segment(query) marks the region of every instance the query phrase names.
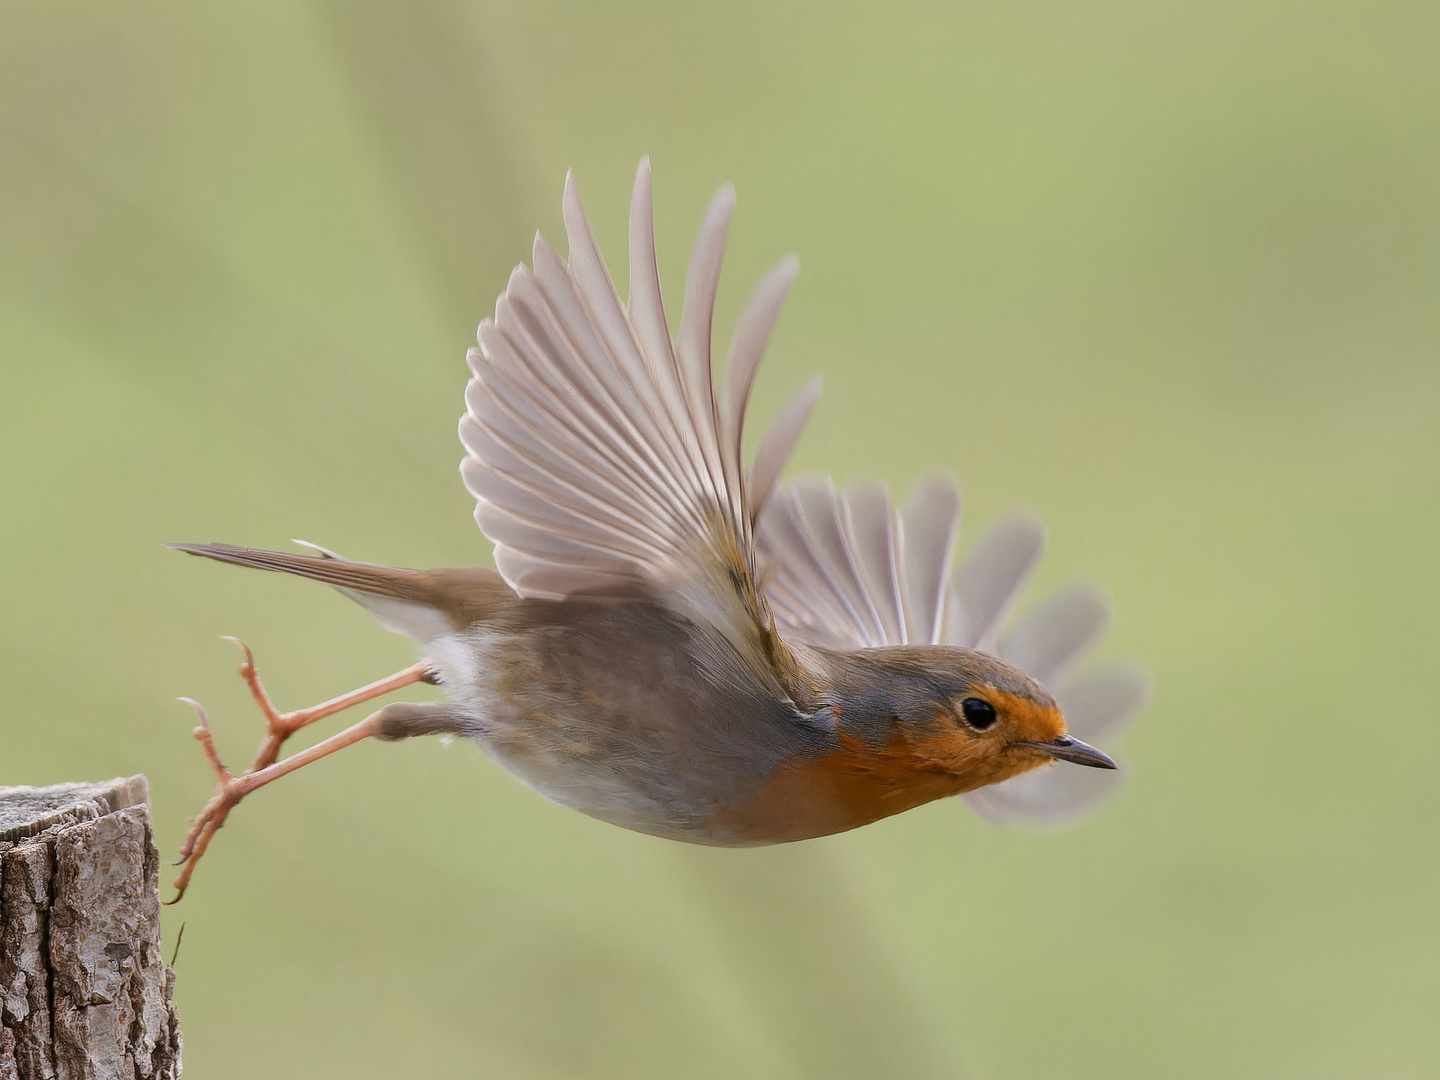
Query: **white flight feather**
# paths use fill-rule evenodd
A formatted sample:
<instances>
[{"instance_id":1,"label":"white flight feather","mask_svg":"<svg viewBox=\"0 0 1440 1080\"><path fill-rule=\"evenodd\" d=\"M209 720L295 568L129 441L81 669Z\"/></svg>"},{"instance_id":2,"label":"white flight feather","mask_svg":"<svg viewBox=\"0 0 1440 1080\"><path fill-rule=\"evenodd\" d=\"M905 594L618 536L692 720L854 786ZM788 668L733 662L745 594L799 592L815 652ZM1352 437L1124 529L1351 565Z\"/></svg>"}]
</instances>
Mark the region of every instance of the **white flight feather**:
<instances>
[{"instance_id":1,"label":"white flight feather","mask_svg":"<svg viewBox=\"0 0 1440 1080\"><path fill-rule=\"evenodd\" d=\"M755 514L741 453L744 413L761 354L796 270L791 258L763 279L738 322L717 397L712 356L714 306L734 194L726 187L712 201L700 228L689 269L678 335L671 339L656 264L649 161L641 161L631 199L628 235L631 295L623 305L603 261L571 175L567 177L561 206L570 253L563 260L537 235L530 268L517 266L468 357L472 373L459 434L467 452L461 472L476 501L476 521L496 546L496 566L520 595L560 598L578 591L648 583L690 614L729 633L754 634L754 620L766 616L741 604L734 576L752 574ZM774 434L761 442L767 493L813 404L814 390L806 387L799 407L783 411Z\"/></svg>"},{"instance_id":2,"label":"white flight feather","mask_svg":"<svg viewBox=\"0 0 1440 1080\"><path fill-rule=\"evenodd\" d=\"M844 499L849 535L854 543L859 562L882 624L882 635L885 640L905 644L911 640L905 617L905 585L901 554L906 547L902 524L883 486L876 484L852 484L847 487Z\"/></svg>"},{"instance_id":3,"label":"white flight feather","mask_svg":"<svg viewBox=\"0 0 1440 1080\"><path fill-rule=\"evenodd\" d=\"M950 644L993 651L993 635L1001 619L1038 562L1044 547L1044 528L1038 520L1028 515L1014 514L993 525L978 541L956 569L952 578L951 615L945 640Z\"/></svg>"},{"instance_id":4,"label":"white flight feather","mask_svg":"<svg viewBox=\"0 0 1440 1080\"><path fill-rule=\"evenodd\" d=\"M821 379L817 377L806 384L783 405L758 445L749 473L750 511L753 522L765 507L773 493L781 472L804 426L818 399L821 388ZM734 438L738 446L740 426L737 422Z\"/></svg>"},{"instance_id":5,"label":"white flight feather","mask_svg":"<svg viewBox=\"0 0 1440 1080\"><path fill-rule=\"evenodd\" d=\"M996 654L1048 685L1057 683L1083 652L1101 636L1108 625L1110 612L1108 599L1102 592L1090 586L1078 585L1058 592L1027 612L998 640Z\"/></svg>"},{"instance_id":6,"label":"white flight feather","mask_svg":"<svg viewBox=\"0 0 1440 1080\"><path fill-rule=\"evenodd\" d=\"M904 555L905 578L908 588L906 611L912 641L937 643L942 640L941 634L948 592L946 579L952 562L959 528L961 509L960 492L952 479L935 475L924 480L917 486L902 515L906 544Z\"/></svg>"}]
</instances>

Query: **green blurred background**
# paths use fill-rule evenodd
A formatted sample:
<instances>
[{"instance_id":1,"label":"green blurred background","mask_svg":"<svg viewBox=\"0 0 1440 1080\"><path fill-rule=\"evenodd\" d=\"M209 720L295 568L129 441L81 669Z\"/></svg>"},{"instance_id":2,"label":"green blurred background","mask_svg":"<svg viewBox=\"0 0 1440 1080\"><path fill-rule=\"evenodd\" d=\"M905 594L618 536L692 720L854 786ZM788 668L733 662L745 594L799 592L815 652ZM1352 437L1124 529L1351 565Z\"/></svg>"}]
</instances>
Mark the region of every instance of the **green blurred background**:
<instances>
[{"instance_id":1,"label":"green blurred background","mask_svg":"<svg viewBox=\"0 0 1440 1080\"><path fill-rule=\"evenodd\" d=\"M190 1073L197 1077L1433 1077L1440 1051L1436 709L1440 680L1440 10L1433 3L967 2L658 4L271 2L237 4L9 2L0 24L0 783L43 783L147 772L166 857L212 788L179 693L204 701L233 762L252 753L260 728L221 633L247 638L282 708L311 703L410 663L412 649L324 588L182 558L160 542L211 539L278 547L297 535L363 559L416 567L487 560L457 473L464 350L537 226L558 241L561 178L574 165L603 247L622 264L625 205L637 158L653 155L662 269L672 298L708 195L733 180L740 196L721 301L722 340L754 280L792 249L803 267L757 391L759 419L815 372L827 389L793 467L887 480L902 493L928 469L954 471L967 494L967 536L1016 505L1045 517L1052 549L1031 593L1093 575L1114 594L1117 616L1101 654L1139 657L1156 675L1155 701L1117 750L1134 771L1120 795L1081 828L1053 835L995 829L952 801L821 842L761 851L698 850L624 832L545 803L466 744L362 745L268 790L236 813L165 931L187 924L176 985Z\"/></svg>"}]
</instances>

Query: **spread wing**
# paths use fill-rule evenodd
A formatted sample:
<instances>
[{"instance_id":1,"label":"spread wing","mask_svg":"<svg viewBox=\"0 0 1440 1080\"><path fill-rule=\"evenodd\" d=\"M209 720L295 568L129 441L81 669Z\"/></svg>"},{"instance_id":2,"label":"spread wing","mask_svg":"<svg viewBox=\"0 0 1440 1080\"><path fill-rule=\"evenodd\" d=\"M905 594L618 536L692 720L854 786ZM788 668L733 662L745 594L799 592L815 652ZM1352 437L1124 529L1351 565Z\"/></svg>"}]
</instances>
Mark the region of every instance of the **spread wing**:
<instances>
[{"instance_id":1,"label":"spread wing","mask_svg":"<svg viewBox=\"0 0 1440 1080\"><path fill-rule=\"evenodd\" d=\"M950 576L960 520L960 496L953 483L940 477L922 482L902 513L896 510L883 486L859 483L839 493L828 478L805 478L777 491L760 516L757 537L767 594L781 636L826 648L846 650L901 644L951 644L993 652L1044 683L1057 696L1072 731L1087 742L1112 735L1142 708L1149 695L1149 678L1136 667L1118 666L1071 676L1076 661L1102 634L1110 614L1103 595L1085 586L1063 591L1029 611L1002 635L998 629L1035 565L1043 549L1043 529L1035 518L1019 515L1004 519L984 534ZM983 815L1001 821L1055 821L1086 810L1113 791L1120 777L1110 770L1042 768L964 796Z\"/></svg>"},{"instance_id":2,"label":"spread wing","mask_svg":"<svg viewBox=\"0 0 1440 1080\"><path fill-rule=\"evenodd\" d=\"M752 479L743 471L740 447L747 401L763 349L799 265L790 257L761 281L737 323L718 392L712 374L711 331L718 276L735 195L727 186L716 196L704 218L690 264L678 334L672 339L661 296L654 245L649 160L640 163L629 213L629 303L621 303L569 175L562 200L569 258L562 259L537 235L531 267L517 266L468 357L472 373L459 435L468 453L461 466L465 483L477 500L476 521L495 546L496 568L520 596L553 598L647 588L688 615L738 639L754 639L756 628L767 629L768 614L755 592L754 518L815 400L817 385L800 392L762 445Z\"/></svg>"}]
</instances>

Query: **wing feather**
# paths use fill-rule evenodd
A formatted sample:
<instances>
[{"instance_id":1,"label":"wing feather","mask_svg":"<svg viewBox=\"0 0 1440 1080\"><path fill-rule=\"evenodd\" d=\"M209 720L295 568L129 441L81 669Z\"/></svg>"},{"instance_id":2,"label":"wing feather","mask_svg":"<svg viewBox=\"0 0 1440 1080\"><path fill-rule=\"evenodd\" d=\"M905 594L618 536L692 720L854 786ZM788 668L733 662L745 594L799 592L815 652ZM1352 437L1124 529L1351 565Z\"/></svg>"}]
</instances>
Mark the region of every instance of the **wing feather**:
<instances>
[{"instance_id":1,"label":"wing feather","mask_svg":"<svg viewBox=\"0 0 1440 1080\"><path fill-rule=\"evenodd\" d=\"M761 520L760 542L772 552L784 554L773 562L774 575L767 581L766 592L781 626L801 641L836 649L864 648L869 640L859 629L859 617L845 591L834 586L828 559L808 523L798 492L791 487L778 491Z\"/></svg>"},{"instance_id":2,"label":"wing feather","mask_svg":"<svg viewBox=\"0 0 1440 1080\"><path fill-rule=\"evenodd\" d=\"M904 557L908 593L906 611L910 627L911 640L930 643L939 642L948 598L947 576L952 562L960 523L961 501L957 485L947 477L934 476L921 482L907 505L903 518L906 538Z\"/></svg>"},{"instance_id":3,"label":"wing feather","mask_svg":"<svg viewBox=\"0 0 1440 1080\"><path fill-rule=\"evenodd\" d=\"M953 611L946 640L951 644L972 648L989 648L995 628L1038 562L1044 547L1044 530L1039 521L1027 515L1017 514L998 522L984 535L957 568L953 580Z\"/></svg>"},{"instance_id":4,"label":"wing feather","mask_svg":"<svg viewBox=\"0 0 1440 1080\"><path fill-rule=\"evenodd\" d=\"M841 596L867 646L885 643L879 616L863 575L853 539L847 526L845 508L829 477L802 479L792 486L805 524L814 543L813 549L822 561L826 577Z\"/></svg>"},{"instance_id":5,"label":"wing feather","mask_svg":"<svg viewBox=\"0 0 1440 1080\"><path fill-rule=\"evenodd\" d=\"M886 491L882 485L857 483L849 486L845 494L845 507L848 512L849 533L880 623L881 636L884 641L906 644L914 639L906 620L906 584L902 568L902 525Z\"/></svg>"},{"instance_id":6,"label":"wing feather","mask_svg":"<svg viewBox=\"0 0 1440 1080\"><path fill-rule=\"evenodd\" d=\"M1109 603L1105 595L1093 587L1076 586L1057 593L1026 613L999 639L996 654L1019 667L1043 683L1054 684L1078 657L1103 634L1109 620Z\"/></svg>"},{"instance_id":7,"label":"wing feather","mask_svg":"<svg viewBox=\"0 0 1440 1080\"><path fill-rule=\"evenodd\" d=\"M669 443L660 437L662 427L658 397L636 364L626 363L626 354L612 351L601 335L588 306L577 291L577 278L572 278L560 258L538 234L533 249L535 276L563 332L566 346L560 357L559 371L575 370L577 381L583 377L598 423L624 433L616 439L637 461L646 460L661 471L653 477L658 487L666 467L660 463ZM572 251L572 268L576 260Z\"/></svg>"},{"instance_id":8,"label":"wing feather","mask_svg":"<svg viewBox=\"0 0 1440 1080\"><path fill-rule=\"evenodd\" d=\"M792 256L786 258L760 282L740 315L727 356L718 405L718 416L722 444L741 446L746 407L763 352L799 267L798 259ZM780 428L780 433L791 435L780 454L780 460L764 489L757 489L752 480L751 496L756 509L763 504L810 411L820 387L816 381L799 392L808 396L809 404L792 427ZM756 457L757 466L766 450L763 443Z\"/></svg>"},{"instance_id":9,"label":"wing feather","mask_svg":"<svg viewBox=\"0 0 1440 1080\"><path fill-rule=\"evenodd\" d=\"M749 478L749 487L751 494L751 519L753 523L770 500L782 471L818 399L822 381L817 377L806 384L784 404L761 440L751 466ZM739 430L737 425L736 438L738 442Z\"/></svg>"},{"instance_id":10,"label":"wing feather","mask_svg":"<svg viewBox=\"0 0 1440 1080\"><path fill-rule=\"evenodd\" d=\"M668 464L657 451L656 442L639 431L647 417L643 410L628 414L622 397L617 399L595 380L587 380L587 370L581 357L558 344L538 345L523 331L507 334L489 323L481 327L481 338L498 361L487 369L475 368L476 377L466 391L468 418L485 417L490 396L506 407L518 424L529 414L537 421L525 431L525 442L541 455L563 454L584 471L591 454L598 455L615 484L623 487L635 498L648 502L652 513L662 512ZM558 356L572 365L576 375L569 383L557 379L547 357ZM514 306L502 302L502 315Z\"/></svg>"},{"instance_id":11,"label":"wing feather","mask_svg":"<svg viewBox=\"0 0 1440 1080\"><path fill-rule=\"evenodd\" d=\"M714 626L753 656L768 655L759 640L771 630L769 613L755 586L754 510L740 453L744 414L761 353L796 270L791 258L764 279L740 319L717 399L712 359L713 311L735 193L723 188L706 210L690 264L678 334L672 341L656 263L649 160L638 168L629 214L630 296L623 304L599 251L572 176L567 176L562 205L569 252L565 260L537 235L530 268L517 266L468 358L472 373L459 433L466 452L461 474L476 500L476 521L496 546L496 567L520 595L559 598L575 593L647 588L687 615ZM763 466L777 472L805 417L790 410Z\"/></svg>"},{"instance_id":12,"label":"wing feather","mask_svg":"<svg viewBox=\"0 0 1440 1080\"><path fill-rule=\"evenodd\" d=\"M716 497L725 500L730 517L738 521L743 514L739 455L723 454L717 404L715 398L711 351L713 314L728 227L735 203L734 190L727 185L713 198L698 234L688 271L680 332L676 345L686 405L699 438L705 467L713 483Z\"/></svg>"},{"instance_id":13,"label":"wing feather","mask_svg":"<svg viewBox=\"0 0 1440 1080\"><path fill-rule=\"evenodd\" d=\"M758 545L768 560L766 591L781 627L808 644L837 649L859 649L911 643L931 643L945 599L944 562L915 568L924 580L935 579L934 588L916 590L908 581L917 548L948 562L955 528L942 492L940 508L916 515L921 541L915 544L881 485L854 484L842 497L828 478L806 478L778 490L764 509L759 524ZM925 635L915 636L915 627L928 627Z\"/></svg>"},{"instance_id":14,"label":"wing feather","mask_svg":"<svg viewBox=\"0 0 1440 1080\"><path fill-rule=\"evenodd\" d=\"M572 173L567 175L562 203L563 215L569 247L568 272L603 351L591 355L594 362L613 366L627 378L631 392L637 396L637 402L658 419L660 414L658 393L648 373L615 288L606 268L580 201Z\"/></svg>"},{"instance_id":15,"label":"wing feather","mask_svg":"<svg viewBox=\"0 0 1440 1080\"><path fill-rule=\"evenodd\" d=\"M688 502L698 498L703 505L731 507L736 502L724 488L713 415L713 390L709 382L707 347L705 383L701 384L699 374L684 371L668 329L659 280L653 226L650 169L648 159L642 161L633 190L629 229L631 285L629 308L632 326L653 379L660 390L670 428L682 453L683 474L696 486ZM713 240L703 227L695 259L706 262L705 246ZM723 238L718 246L723 253Z\"/></svg>"}]
</instances>

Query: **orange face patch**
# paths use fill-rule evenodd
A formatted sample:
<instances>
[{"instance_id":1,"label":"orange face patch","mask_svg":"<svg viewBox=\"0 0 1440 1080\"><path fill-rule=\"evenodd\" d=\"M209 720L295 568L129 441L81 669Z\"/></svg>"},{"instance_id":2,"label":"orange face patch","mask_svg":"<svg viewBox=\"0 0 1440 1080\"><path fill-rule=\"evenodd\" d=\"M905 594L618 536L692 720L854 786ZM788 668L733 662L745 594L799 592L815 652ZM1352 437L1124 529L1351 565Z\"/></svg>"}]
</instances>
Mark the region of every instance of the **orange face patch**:
<instances>
[{"instance_id":1,"label":"orange face patch","mask_svg":"<svg viewBox=\"0 0 1440 1080\"><path fill-rule=\"evenodd\" d=\"M1049 742L1066 732L1066 725L1060 710L1055 705L1042 703L990 685L975 687L971 695L988 701L1002 718L996 729L1004 729L1009 741Z\"/></svg>"},{"instance_id":2,"label":"orange face patch","mask_svg":"<svg viewBox=\"0 0 1440 1080\"><path fill-rule=\"evenodd\" d=\"M973 694L992 703L1001 717L994 728L980 734L960 729L954 719L944 714L922 729L897 727L881 745L871 744L850 733L840 733L838 747L823 756L797 755L781 763L769 780L747 798L714 814L705 830L737 842L778 843L846 831L926 803L1004 780L1046 762L1044 753L1013 747L1015 741L1048 742L1065 732L1060 710L987 685Z\"/></svg>"}]
</instances>

